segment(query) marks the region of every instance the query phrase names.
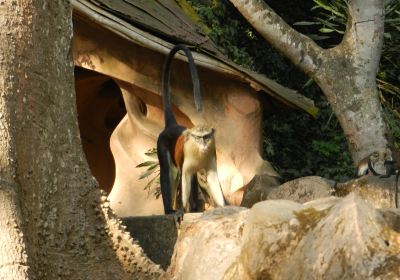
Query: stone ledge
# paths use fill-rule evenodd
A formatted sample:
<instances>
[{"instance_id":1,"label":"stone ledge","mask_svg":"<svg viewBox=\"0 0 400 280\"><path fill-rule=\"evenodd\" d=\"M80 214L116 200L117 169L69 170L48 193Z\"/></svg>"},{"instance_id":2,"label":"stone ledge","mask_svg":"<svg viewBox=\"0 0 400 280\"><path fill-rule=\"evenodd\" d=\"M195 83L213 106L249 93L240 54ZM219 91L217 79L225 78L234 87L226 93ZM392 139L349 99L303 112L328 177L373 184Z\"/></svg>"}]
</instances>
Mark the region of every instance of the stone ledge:
<instances>
[{"instance_id":1,"label":"stone ledge","mask_svg":"<svg viewBox=\"0 0 400 280\"><path fill-rule=\"evenodd\" d=\"M176 227L173 215L155 215L151 216L134 216L121 218L122 222L127 228L127 230L131 235L139 244L150 259L154 262L158 264L164 269L165 269L169 266L178 234L178 230ZM202 213L186 213L181 226L192 222L202 215Z\"/></svg>"}]
</instances>

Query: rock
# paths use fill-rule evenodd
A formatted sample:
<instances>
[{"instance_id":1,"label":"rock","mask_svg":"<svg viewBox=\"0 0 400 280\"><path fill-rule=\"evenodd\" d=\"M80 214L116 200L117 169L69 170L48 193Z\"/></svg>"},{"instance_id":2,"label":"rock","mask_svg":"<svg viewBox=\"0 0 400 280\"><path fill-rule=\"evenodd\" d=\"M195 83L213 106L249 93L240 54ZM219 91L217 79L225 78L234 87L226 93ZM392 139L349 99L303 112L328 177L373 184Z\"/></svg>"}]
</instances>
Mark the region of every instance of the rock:
<instances>
[{"instance_id":1,"label":"rock","mask_svg":"<svg viewBox=\"0 0 400 280\"><path fill-rule=\"evenodd\" d=\"M377 208L395 208L395 175L388 178L381 178L378 176L364 176L360 178L348 181L344 183L339 183L317 176L302 177L285 183L279 186L275 186L268 181L275 178L267 176L265 181L262 176L256 176L248 185L243 196L243 200L240 206L250 207L255 203L259 201L266 200L283 199L303 203L320 198L332 196L343 197L353 192L357 194ZM398 197L400 206L400 194Z\"/></svg>"},{"instance_id":2,"label":"rock","mask_svg":"<svg viewBox=\"0 0 400 280\"><path fill-rule=\"evenodd\" d=\"M394 229L395 231L400 232L400 209L381 209L377 210L382 214L383 217L390 227Z\"/></svg>"},{"instance_id":3,"label":"rock","mask_svg":"<svg viewBox=\"0 0 400 280\"><path fill-rule=\"evenodd\" d=\"M334 195L336 196L343 197L347 195L352 192L354 192L377 208L395 208L395 175L388 178L381 178L378 176L363 176L363 177L340 184L339 182L335 187Z\"/></svg>"},{"instance_id":4,"label":"rock","mask_svg":"<svg viewBox=\"0 0 400 280\"><path fill-rule=\"evenodd\" d=\"M171 263L165 275L165 279L183 279L187 280L210 279L222 279L227 268L233 263L240 253L240 245L242 238L243 227L248 211L244 208L229 206L228 207L212 209L204 213L197 221L182 225Z\"/></svg>"},{"instance_id":5,"label":"rock","mask_svg":"<svg viewBox=\"0 0 400 280\"><path fill-rule=\"evenodd\" d=\"M327 197L302 204L285 200L270 200L257 203L249 210L231 207L217 209L207 212L197 220L181 229L172 260L165 279L339 279L400 279L400 235L393 226L399 219L399 211L386 211L382 214L354 193L342 198Z\"/></svg>"},{"instance_id":6,"label":"rock","mask_svg":"<svg viewBox=\"0 0 400 280\"><path fill-rule=\"evenodd\" d=\"M267 199L269 194L272 190L276 189L279 184L278 178L268 175L256 175L244 188L243 198L241 202L240 206L250 208L256 203Z\"/></svg>"},{"instance_id":7,"label":"rock","mask_svg":"<svg viewBox=\"0 0 400 280\"><path fill-rule=\"evenodd\" d=\"M164 270L169 266L175 243L177 239L177 231L173 215L155 215L153 216L140 216L123 218L122 220L124 225L126 225L128 231L134 239L138 241L139 244L148 257L155 263L160 265Z\"/></svg>"},{"instance_id":8,"label":"rock","mask_svg":"<svg viewBox=\"0 0 400 280\"><path fill-rule=\"evenodd\" d=\"M296 179L285 183L278 187L273 190L268 194L267 199L283 199L290 200L302 203L320 198L327 197L331 196L334 190L335 182L321 177L315 176L309 176Z\"/></svg>"},{"instance_id":9,"label":"rock","mask_svg":"<svg viewBox=\"0 0 400 280\"><path fill-rule=\"evenodd\" d=\"M399 233L390 228L378 211L353 193L343 199L325 199L302 205L287 202L271 201L256 204L249 213L248 221L244 228L242 250L238 262L234 263L227 272L225 279L244 279L248 277L252 279L311 279L365 279L398 279L400 275L400 237ZM238 274L242 270L242 275Z\"/></svg>"}]
</instances>

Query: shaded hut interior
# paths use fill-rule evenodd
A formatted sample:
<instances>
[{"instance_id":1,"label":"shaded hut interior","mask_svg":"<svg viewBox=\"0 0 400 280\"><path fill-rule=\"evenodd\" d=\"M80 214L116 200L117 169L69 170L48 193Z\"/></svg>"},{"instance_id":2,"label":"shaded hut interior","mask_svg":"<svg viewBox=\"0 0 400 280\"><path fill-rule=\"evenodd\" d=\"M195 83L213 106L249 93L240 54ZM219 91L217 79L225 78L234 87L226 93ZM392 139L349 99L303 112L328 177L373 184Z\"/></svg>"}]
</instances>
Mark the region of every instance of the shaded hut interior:
<instances>
[{"instance_id":1,"label":"shaded hut interior","mask_svg":"<svg viewBox=\"0 0 400 280\"><path fill-rule=\"evenodd\" d=\"M112 78L93 71L78 67L75 67L75 87L79 126L83 149L92 173L99 183L100 187L108 193L110 192L115 178L115 163L110 148L110 138L112 133L118 124L126 114L125 106L120 88ZM145 110L145 105L143 104L143 110Z\"/></svg>"}]
</instances>

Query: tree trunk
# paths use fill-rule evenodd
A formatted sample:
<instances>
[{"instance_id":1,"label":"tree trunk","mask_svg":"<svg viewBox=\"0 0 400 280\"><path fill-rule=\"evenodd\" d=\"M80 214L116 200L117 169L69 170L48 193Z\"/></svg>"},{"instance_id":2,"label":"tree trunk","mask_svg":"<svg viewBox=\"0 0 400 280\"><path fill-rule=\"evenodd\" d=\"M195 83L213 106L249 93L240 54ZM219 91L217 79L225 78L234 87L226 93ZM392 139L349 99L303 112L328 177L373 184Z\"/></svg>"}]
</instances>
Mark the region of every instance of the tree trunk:
<instances>
[{"instance_id":1,"label":"tree trunk","mask_svg":"<svg viewBox=\"0 0 400 280\"><path fill-rule=\"evenodd\" d=\"M0 256L0 279L155 279L162 271L148 259L113 215L90 172L82 151L78 128L73 79L73 65L71 52L72 22L70 1L54 0L21 0L17 1L5 1L1 2L0 55L0 209L0 247L3 252Z\"/></svg>"},{"instance_id":2,"label":"tree trunk","mask_svg":"<svg viewBox=\"0 0 400 280\"><path fill-rule=\"evenodd\" d=\"M279 50L308 75L315 80L326 96L333 110L339 121L347 139L350 152L355 163L375 151L381 151L387 148L388 144L386 137L386 127L383 120L382 110L379 100L376 82L376 78L383 39L384 15L384 0L349 0L349 12L347 28L342 42L333 49L322 49L309 38L299 33L286 24L264 1L256 0L230 0L242 14L264 38Z\"/></svg>"}]
</instances>

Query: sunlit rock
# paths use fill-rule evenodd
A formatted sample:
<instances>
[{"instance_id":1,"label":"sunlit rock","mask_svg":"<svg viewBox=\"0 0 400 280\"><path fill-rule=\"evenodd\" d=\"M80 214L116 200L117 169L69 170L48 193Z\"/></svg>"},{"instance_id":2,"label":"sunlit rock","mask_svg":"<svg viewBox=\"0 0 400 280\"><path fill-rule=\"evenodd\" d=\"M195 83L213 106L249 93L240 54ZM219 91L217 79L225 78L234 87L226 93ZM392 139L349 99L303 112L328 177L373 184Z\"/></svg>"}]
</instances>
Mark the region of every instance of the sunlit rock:
<instances>
[{"instance_id":1,"label":"sunlit rock","mask_svg":"<svg viewBox=\"0 0 400 280\"><path fill-rule=\"evenodd\" d=\"M214 210L205 214L198 220L182 228L170 267L167 274L170 279L400 279L400 235L389 221L396 221L399 213L393 210L387 218L354 193L342 198L329 197L302 204L285 200L264 201L256 204L249 210L227 208ZM226 211L234 211L229 215Z\"/></svg>"},{"instance_id":2,"label":"sunlit rock","mask_svg":"<svg viewBox=\"0 0 400 280\"><path fill-rule=\"evenodd\" d=\"M197 220L187 224L183 224L178 239L170 265L164 279L183 279L187 280L212 279L222 279L227 268L239 257L241 249L243 226L249 211L239 207L226 207L211 210L205 213Z\"/></svg>"}]
</instances>

